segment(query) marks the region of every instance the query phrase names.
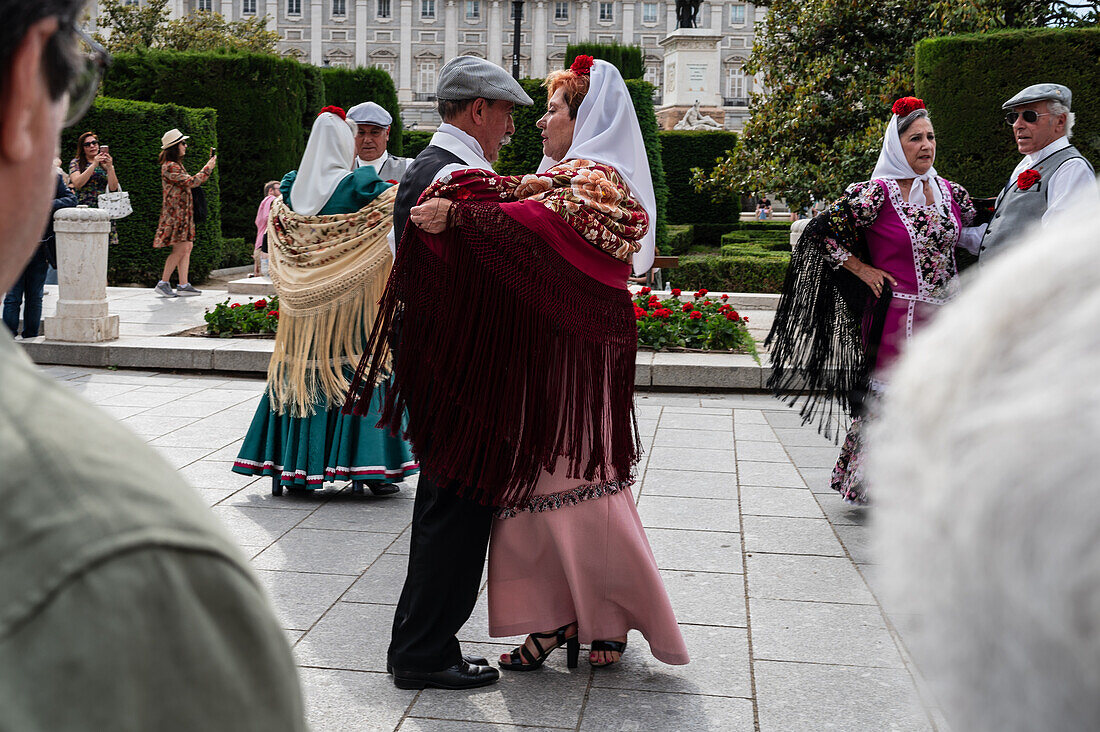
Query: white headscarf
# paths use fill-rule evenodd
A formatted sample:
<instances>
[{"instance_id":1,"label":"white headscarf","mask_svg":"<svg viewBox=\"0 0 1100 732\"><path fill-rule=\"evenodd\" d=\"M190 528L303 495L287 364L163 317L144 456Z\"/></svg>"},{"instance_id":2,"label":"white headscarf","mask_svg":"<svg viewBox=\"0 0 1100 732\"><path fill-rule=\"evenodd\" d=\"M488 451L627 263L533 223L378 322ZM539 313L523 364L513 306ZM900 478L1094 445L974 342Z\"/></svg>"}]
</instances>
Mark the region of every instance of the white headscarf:
<instances>
[{"instance_id":1,"label":"white headscarf","mask_svg":"<svg viewBox=\"0 0 1100 732\"><path fill-rule=\"evenodd\" d=\"M291 208L300 215L314 216L324 207L341 181L351 173L355 156L355 138L354 123L350 123L330 112L323 112L318 116L313 125L291 193Z\"/></svg>"},{"instance_id":2,"label":"white headscarf","mask_svg":"<svg viewBox=\"0 0 1100 732\"><path fill-rule=\"evenodd\" d=\"M562 160L586 159L613 167L623 179L632 194L640 203L649 217L649 228L641 242L641 249L633 255L633 269L636 275L647 273L652 266L655 254L656 203L648 160L639 125L629 92L617 68L604 60L595 60L590 72L590 87L578 109L572 143ZM560 162L544 156L538 172L543 172Z\"/></svg>"},{"instance_id":3,"label":"white headscarf","mask_svg":"<svg viewBox=\"0 0 1100 732\"><path fill-rule=\"evenodd\" d=\"M879 157L871 177L875 179L914 179L907 202L919 205L928 205L923 190L923 182L928 180L937 206L942 200L942 194L935 178L939 175L933 166L923 175L917 175L906 159L900 140L897 114L892 116L885 133Z\"/></svg>"}]
</instances>

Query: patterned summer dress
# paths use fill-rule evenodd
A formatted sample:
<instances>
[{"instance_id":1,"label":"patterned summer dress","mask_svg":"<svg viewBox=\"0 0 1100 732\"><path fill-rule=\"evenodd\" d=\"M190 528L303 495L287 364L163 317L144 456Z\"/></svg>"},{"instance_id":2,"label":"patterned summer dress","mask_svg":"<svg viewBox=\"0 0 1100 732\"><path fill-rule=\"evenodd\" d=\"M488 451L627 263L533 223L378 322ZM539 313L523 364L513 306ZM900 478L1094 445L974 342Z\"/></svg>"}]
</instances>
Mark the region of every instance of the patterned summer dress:
<instances>
[{"instance_id":1,"label":"patterned summer dress","mask_svg":"<svg viewBox=\"0 0 1100 732\"><path fill-rule=\"evenodd\" d=\"M81 188L72 187L77 199L77 205L85 205L91 207L98 208L98 196L107 192L108 184L108 177L106 171L101 167L97 167L91 176ZM118 237L115 222L112 220L109 242L112 246L118 244ZM69 162L69 174L80 172L79 161L76 157Z\"/></svg>"},{"instance_id":2,"label":"patterned summer dress","mask_svg":"<svg viewBox=\"0 0 1100 732\"><path fill-rule=\"evenodd\" d=\"M154 249L186 241L194 242L195 229L191 189L199 186L206 182L212 173L214 165L209 161L195 176L190 176L180 162L166 162L161 168L163 194L162 209L157 231L153 243Z\"/></svg>"},{"instance_id":3,"label":"patterned summer dress","mask_svg":"<svg viewBox=\"0 0 1100 732\"><path fill-rule=\"evenodd\" d=\"M959 286L955 252L962 228L972 222L976 212L968 193L959 185L937 177L934 182L940 189L942 200L939 204L919 205L904 201L898 183L892 179L877 179L850 185L844 196L851 208L856 226L863 230L870 253L869 265L888 272L897 280L887 314L871 380L871 391L882 393L889 369L914 331L933 316L938 309L954 297ZM863 479L863 450L861 433L866 416L854 418L833 472L831 484L848 503L865 504L867 500ZM851 253L829 239L827 255L834 267L839 267Z\"/></svg>"}]
</instances>

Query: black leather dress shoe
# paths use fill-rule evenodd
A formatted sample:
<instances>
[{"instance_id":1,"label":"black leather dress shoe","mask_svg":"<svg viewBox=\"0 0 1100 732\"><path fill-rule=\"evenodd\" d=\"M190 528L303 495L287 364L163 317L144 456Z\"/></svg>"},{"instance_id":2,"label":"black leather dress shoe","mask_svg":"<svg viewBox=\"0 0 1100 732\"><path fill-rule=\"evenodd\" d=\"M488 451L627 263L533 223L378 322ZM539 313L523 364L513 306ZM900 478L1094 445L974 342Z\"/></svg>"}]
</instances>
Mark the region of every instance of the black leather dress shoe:
<instances>
[{"instance_id":1,"label":"black leather dress shoe","mask_svg":"<svg viewBox=\"0 0 1100 732\"><path fill-rule=\"evenodd\" d=\"M470 665L489 666L489 663L487 659L483 657L478 657L462 654L462 660ZM387 660L386 673L393 675L393 666L392 661Z\"/></svg>"},{"instance_id":2,"label":"black leather dress shoe","mask_svg":"<svg viewBox=\"0 0 1100 732\"><path fill-rule=\"evenodd\" d=\"M472 665L463 661L451 667L437 672L418 672L394 670L394 686L403 689L417 689L434 688L452 690L459 690L475 688L495 683L499 678L499 670L488 666Z\"/></svg>"}]
</instances>

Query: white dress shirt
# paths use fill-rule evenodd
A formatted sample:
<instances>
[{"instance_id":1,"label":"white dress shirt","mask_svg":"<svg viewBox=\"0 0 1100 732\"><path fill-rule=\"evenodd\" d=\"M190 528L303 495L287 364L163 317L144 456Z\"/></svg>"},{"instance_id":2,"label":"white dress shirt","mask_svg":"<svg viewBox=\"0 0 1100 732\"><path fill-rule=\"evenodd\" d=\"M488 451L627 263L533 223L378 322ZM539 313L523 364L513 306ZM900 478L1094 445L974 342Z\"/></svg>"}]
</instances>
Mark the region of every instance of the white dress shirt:
<instances>
[{"instance_id":1,"label":"white dress shirt","mask_svg":"<svg viewBox=\"0 0 1100 732\"><path fill-rule=\"evenodd\" d=\"M388 151L384 150L382 156L375 160L365 161L357 156L356 159L356 168L368 166L368 165L374 168L376 174L380 174L379 172L381 168L389 158Z\"/></svg>"}]
</instances>

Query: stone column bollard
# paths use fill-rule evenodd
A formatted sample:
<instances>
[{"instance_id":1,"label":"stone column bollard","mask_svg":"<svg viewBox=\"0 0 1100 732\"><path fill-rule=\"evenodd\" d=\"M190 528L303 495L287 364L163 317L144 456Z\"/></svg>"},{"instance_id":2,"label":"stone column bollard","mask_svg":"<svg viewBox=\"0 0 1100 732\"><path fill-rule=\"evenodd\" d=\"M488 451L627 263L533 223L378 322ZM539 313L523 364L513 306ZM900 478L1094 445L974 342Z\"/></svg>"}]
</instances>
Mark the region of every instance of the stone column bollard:
<instances>
[{"instance_id":1,"label":"stone column bollard","mask_svg":"<svg viewBox=\"0 0 1100 732\"><path fill-rule=\"evenodd\" d=\"M809 219L801 219L792 223L790 233L790 244L792 251L793 251L802 233L809 221Z\"/></svg>"},{"instance_id":2,"label":"stone column bollard","mask_svg":"<svg viewBox=\"0 0 1100 732\"><path fill-rule=\"evenodd\" d=\"M119 319L117 315L109 315L106 288L107 258L111 223L107 212L96 208L79 206L58 210L54 216L54 229L57 241L59 300L55 316L45 319L45 338L49 340L88 343L116 340L119 334Z\"/></svg>"}]
</instances>

